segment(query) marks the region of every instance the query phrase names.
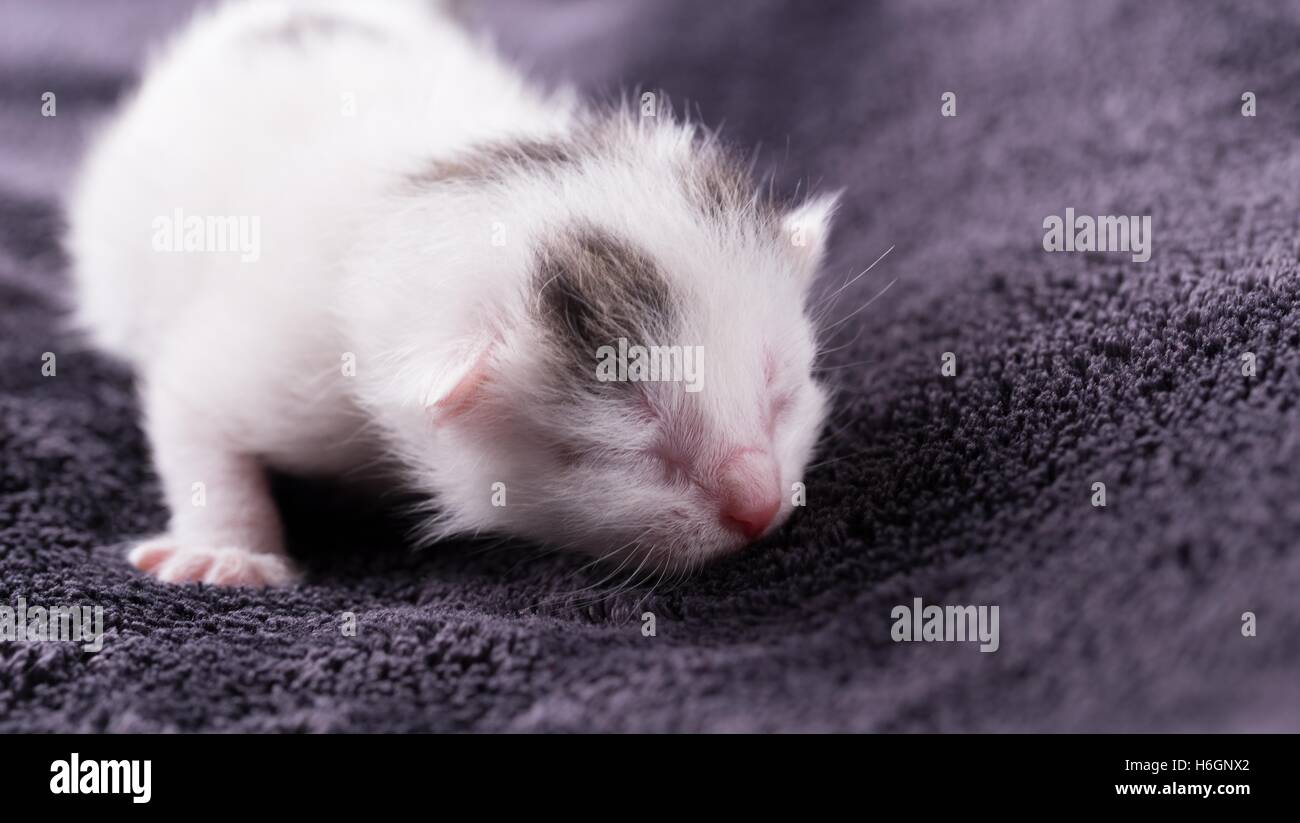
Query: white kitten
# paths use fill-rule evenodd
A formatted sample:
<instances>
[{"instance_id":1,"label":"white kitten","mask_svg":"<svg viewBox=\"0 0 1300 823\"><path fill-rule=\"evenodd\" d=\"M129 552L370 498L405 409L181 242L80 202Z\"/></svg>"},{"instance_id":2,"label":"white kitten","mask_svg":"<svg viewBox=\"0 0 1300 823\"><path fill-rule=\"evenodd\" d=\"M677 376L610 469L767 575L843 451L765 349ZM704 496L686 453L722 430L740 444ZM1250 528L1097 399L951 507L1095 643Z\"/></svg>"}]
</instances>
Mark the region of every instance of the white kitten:
<instances>
[{"instance_id":1,"label":"white kitten","mask_svg":"<svg viewBox=\"0 0 1300 823\"><path fill-rule=\"evenodd\" d=\"M814 200L783 216L757 195L746 175L715 142L657 110L596 113L581 110L569 94L544 95L442 16L415 2L235 2L203 17L167 49L91 153L69 212L81 321L101 347L131 362L139 375L148 431L172 516L169 533L133 548L130 561L163 580L264 586L293 579L264 470L337 475L388 460L434 507L426 537L492 531L608 556L629 568L685 569L741 546L782 523L823 421L825 395L809 374L816 344L803 304L827 236L834 199ZM698 393L680 382L606 382L597 378L598 348L632 344L701 347Z\"/></svg>"}]
</instances>

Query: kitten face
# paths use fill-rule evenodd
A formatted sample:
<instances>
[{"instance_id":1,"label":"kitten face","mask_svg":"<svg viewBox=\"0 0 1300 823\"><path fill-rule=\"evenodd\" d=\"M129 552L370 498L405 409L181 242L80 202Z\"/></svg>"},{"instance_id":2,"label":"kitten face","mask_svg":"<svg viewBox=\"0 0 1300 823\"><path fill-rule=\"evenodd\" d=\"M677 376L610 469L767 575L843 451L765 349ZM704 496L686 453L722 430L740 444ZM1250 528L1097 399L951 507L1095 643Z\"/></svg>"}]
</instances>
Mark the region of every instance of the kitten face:
<instances>
[{"instance_id":1,"label":"kitten face","mask_svg":"<svg viewBox=\"0 0 1300 823\"><path fill-rule=\"evenodd\" d=\"M827 398L811 374L816 345L805 299L826 240L834 200L816 200L786 215L757 199L747 178L718 147L698 141L681 126L603 137L599 146L501 145L451 164L458 186L470 177L507 194L500 201L543 204L530 215L517 305L459 359L462 366L438 381L428 406L442 448L481 494L478 502L446 488L438 491L461 529L471 508L474 527L592 553L648 572L685 570L738 549L778 528L792 513L794 494L823 423ZM504 504L485 506L486 488L500 483Z\"/></svg>"},{"instance_id":2,"label":"kitten face","mask_svg":"<svg viewBox=\"0 0 1300 823\"><path fill-rule=\"evenodd\" d=\"M661 262L650 252L595 226L585 225L545 245L539 256L533 309L550 365L532 408L544 409L531 423L557 446L551 470L576 492L562 496L563 522L581 527L594 548L624 546L686 567L737 549L780 525L792 513L791 486L799 479L825 411L824 393L810 377L814 346L802 309L799 277L782 259L750 263L740 277ZM601 374L599 356L602 352L622 368ZM658 354L658 369L646 365Z\"/></svg>"}]
</instances>

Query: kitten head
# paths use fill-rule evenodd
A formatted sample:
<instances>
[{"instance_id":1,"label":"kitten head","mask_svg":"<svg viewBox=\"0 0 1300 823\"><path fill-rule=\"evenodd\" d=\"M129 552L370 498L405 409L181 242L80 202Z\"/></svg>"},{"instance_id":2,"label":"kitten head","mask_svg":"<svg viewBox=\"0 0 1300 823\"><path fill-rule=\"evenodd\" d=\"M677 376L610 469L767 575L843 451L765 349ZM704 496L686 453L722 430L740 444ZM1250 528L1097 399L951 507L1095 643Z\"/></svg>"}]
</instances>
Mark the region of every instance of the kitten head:
<instances>
[{"instance_id":1,"label":"kitten head","mask_svg":"<svg viewBox=\"0 0 1300 823\"><path fill-rule=\"evenodd\" d=\"M717 143L684 124L642 121L625 114L579 128L577 137L492 144L443 163L418 178L416 199L395 227L376 241L365 268L386 271L387 299L368 276L356 301L399 301L398 307L374 305L366 332L387 362L369 396L416 481L437 498L434 535L464 531L506 533L659 571L690 569L772 532L791 515L795 492L823 424L827 399L811 373L816 344L806 302L823 254L836 199L820 197L783 213L757 194L747 174ZM430 245L418 256L393 256L415 237Z\"/></svg>"}]
</instances>

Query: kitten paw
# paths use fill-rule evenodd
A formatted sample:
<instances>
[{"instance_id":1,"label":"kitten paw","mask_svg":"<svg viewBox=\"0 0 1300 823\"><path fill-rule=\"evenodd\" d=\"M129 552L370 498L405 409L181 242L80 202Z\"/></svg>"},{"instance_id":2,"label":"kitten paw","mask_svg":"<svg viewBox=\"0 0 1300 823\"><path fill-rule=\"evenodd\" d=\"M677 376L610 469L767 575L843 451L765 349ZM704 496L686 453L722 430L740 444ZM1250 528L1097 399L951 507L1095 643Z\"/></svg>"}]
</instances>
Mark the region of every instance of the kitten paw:
<instances>
[{"instance_id":1,"label":"kitten paw","mask_svg":"<svg viewBox=\"0 0 1300 823\"><path fill-rule=\"evenodd\" d=\"M290 561L281 554L256 552L236 547L182 545L174 539L165 537L138 544L128 554L129 563L165 583L203 582L219 586L266 587L287 585L299 579L299 573Z\"/></svg>"}]
</instances>

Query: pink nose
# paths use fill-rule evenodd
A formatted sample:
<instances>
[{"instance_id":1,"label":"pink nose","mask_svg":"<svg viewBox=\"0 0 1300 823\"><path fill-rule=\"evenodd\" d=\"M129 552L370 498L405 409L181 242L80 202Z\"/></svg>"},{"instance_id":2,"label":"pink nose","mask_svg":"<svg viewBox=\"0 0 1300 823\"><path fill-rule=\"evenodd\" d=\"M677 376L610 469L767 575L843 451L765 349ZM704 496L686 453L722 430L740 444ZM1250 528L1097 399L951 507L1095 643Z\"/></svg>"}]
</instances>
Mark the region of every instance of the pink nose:
<instances>
[{"instance_id":1,"label":"pink nose","mask_svg":"<svg viewBox=\"0 0 1300 823\"><path fill-rule=\"evenodd\" d=\"M722 497L721 518L724 526L739 532L749 539L756 539L768 529L780 507L779 482L776 464L769 454L751 450L742 453L729 460L723 465L721 487Z\"/></svg>"}]
</instances>

